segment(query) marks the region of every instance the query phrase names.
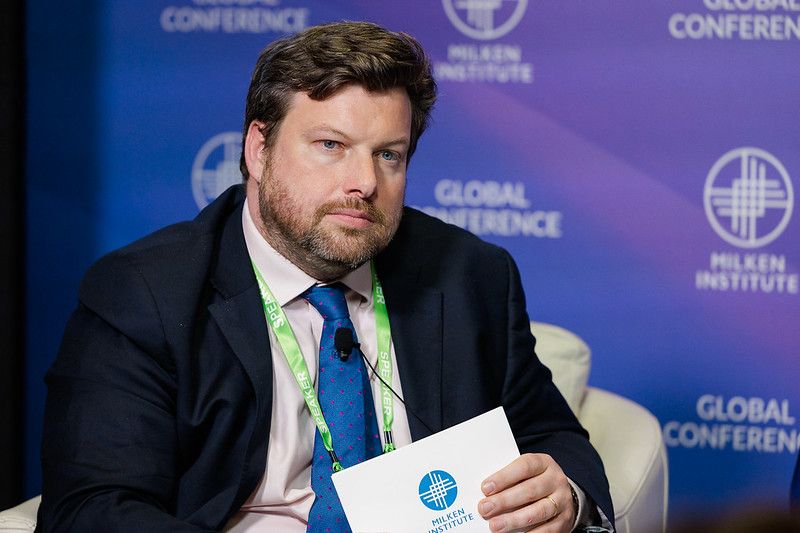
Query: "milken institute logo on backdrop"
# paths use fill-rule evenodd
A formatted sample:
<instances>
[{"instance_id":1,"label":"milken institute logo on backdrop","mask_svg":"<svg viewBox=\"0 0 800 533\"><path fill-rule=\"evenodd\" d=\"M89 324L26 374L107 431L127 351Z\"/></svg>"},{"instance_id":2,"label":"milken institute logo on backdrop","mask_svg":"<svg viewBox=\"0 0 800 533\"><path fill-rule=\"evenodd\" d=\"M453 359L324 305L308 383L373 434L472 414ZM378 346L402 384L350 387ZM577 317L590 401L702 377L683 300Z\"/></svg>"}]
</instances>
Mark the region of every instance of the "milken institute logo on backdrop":
<instances>
[{"instance_id":1,"label":"milken institute logo on backdrop","mask_svg":"<svg viewBox=\"0 0 800 533\"><path fill-rule=\"evenodd\" d=\"M225 132L214 136L201 146L194 160L191 176L192 190L195 201L199 209L203 209L219 195L231 186L242 182L242 176L239 168L242 134L238 132Z\"/></svg>"},{"instance_id":2,"label":"milken institute logo on backdrop","mask_svg":"<svg viewBox=\"0 0 800 533\"><path fill-rule=\"evenodd\" d=\"M793 203L793 189L788 173L783 165L771 154L758 148L744 147L729 151L716 162L708 174L704 190L704 206L707 217L717 234L730 244L742 248L757 248L771 243L784 231L792 215Z\"/></svg>"},{"instance_id":3,"label":"milken institute logo on backdrop","mask_svg":"<svg viewBox=\"0 0 800 533\"><path fill-rule=\"evenodd\" d=\"M505 35L515 28L524 15L528 0L443 0L444 9L451 23L460 31L467 36L475 39L484 40L496 39ZM502 13L506 13L506 18L498 21Z\"/></svg>"},{"instance_id":4,"label":"milken institute logo on backdrop","mask_svg":"<svg viewBox=\"0 0 800 533\"><path fill-rule=\"evenodd\" d=\"M481 43L452 43L447 45L447 60L434 63L435 78L440 82L446 81L457 82L520 83L533 83L533 65L522 60L522 47L518 44L498 43L492 44L485 42L506 36L519 24L526 12L527 0L442 0L443 9L452 26L465 36Z\"/></svg>"},{"instance_id":5,"label":"milken institute logo on backdrop","mask_svg":"<svg viewBox=\"0 0 800 533\"><path fill-rule=\"evenodd\" d=\"M794 205L793 185L787 169L774 155L762 149L753 147L741 147L728 151L714 163L706 178L703 197L705 212L710 225L719 237L732 246L745 250L745 252L713 251L710 256L708 269L695 271L695 285L698 290L790 294L798 294L799 284L798 274L788 267L785 255L752 251L772 243L783 234L792 216Z\"/></svg>"}]
</instances>

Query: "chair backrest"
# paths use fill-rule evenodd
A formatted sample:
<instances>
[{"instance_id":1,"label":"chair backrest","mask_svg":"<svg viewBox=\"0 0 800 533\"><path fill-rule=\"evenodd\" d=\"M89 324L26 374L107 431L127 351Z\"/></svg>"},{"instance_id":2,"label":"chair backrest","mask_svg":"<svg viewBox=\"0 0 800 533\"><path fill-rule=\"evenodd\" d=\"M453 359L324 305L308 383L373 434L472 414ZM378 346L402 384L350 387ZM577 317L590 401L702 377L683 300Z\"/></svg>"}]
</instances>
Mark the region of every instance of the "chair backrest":
<instances>
[{"instance_id":1,"label":"chair backrest","mask_svg":"<svg viewBox=\"0 0 800 533\"><path fill-rule=\"evenodd\" d=\"M539 322L530 322L530 328L537 341L535 351L542 363L550 369L553 374L553 381L560 391L575 414L579 415L582 402L585 394L591 363L591 352L586 343L579 337L566 329L550 324Z\"/></svg>"}]
</instances>

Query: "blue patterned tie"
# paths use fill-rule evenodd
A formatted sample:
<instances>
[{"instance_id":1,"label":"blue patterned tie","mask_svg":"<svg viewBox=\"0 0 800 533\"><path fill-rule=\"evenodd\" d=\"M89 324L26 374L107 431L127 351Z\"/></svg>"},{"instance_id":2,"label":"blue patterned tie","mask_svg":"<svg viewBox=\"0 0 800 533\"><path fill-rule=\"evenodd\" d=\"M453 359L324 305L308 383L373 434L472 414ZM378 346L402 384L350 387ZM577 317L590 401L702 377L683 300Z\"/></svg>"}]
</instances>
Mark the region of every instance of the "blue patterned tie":
<instances>
[{"instance_id":1,"label":"blue patterned tie","mask_svg":"<svg viewBox=\"0 0 800 533\"><path fill-rule=\"evenodd\" d=\"M304 298L319 311L324 320L320 344L318 390L319 401L331 433L334 449L344 469L380 454L381 447L372 395L367 373L357 348L346 361L340 361L334 343L334 333L339 328L350 328L356 341L355 331L349 315L344 293L345 287L339 284L312 288L304 294ZM317 533L349 532L350 528L331 480L332 463L318 430L315 439L311 471L312 483L316 498L310 512L307 531Z\"/></svg>"}]
</instances>

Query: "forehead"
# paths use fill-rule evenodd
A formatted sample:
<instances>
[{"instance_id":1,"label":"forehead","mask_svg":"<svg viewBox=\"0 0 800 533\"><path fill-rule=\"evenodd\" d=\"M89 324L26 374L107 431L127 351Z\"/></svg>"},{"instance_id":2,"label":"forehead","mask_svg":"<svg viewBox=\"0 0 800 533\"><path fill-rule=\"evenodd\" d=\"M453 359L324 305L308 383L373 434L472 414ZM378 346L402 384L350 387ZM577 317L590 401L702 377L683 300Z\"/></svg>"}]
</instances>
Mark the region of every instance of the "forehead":
<instances>
[{"instance_id":1,"label":"forehead","mask_svg":"<svg viewBox=\"0 0 800 533\"><path fill-rule=\"evenodd\" d=\"M393 138L408 138L410 134L411 118L411 103L404 88L395 88L385 91L369 91L358 85L347 85L326 99L314 100L303 92L294 93L291 99L289 108L283 120L282 128L304 131L323 128L334 129L354 138L382 136L389 136Z\"/></svg>"}]
</instances>

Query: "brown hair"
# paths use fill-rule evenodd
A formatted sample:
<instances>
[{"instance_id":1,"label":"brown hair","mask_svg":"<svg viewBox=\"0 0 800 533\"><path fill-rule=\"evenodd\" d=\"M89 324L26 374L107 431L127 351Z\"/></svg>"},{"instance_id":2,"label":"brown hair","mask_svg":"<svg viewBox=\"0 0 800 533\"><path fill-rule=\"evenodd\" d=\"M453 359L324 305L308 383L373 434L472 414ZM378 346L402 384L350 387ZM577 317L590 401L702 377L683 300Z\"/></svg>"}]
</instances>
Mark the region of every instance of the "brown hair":
<instances>
[{"instance_id":1,"label":"brown hair","mask_svg":"<svg viewBox=\"0 0 800 533\"><path fill-rule=\"evenodd\" d=\"M384 91L397 87L406 88L411 104L412 118L409 157L413 154L418 140L428 125L431 110L436 98L436 85L431 73L430 64L420 44L412 37L404 33L392 32L374 24L365 22L338 22L311 27L295 35L275 41L266 47L260 55L253 74L247 95L243 136L247 135L250 124L255 120L264 122L266 126L261 131L268 147L287 112L291 97L297 92L306 92L311 99L324 100L349 83L360 85L370 91ZM240 166L245 181L249 176L242 151Z\"/></svg>"}]
</instances>

